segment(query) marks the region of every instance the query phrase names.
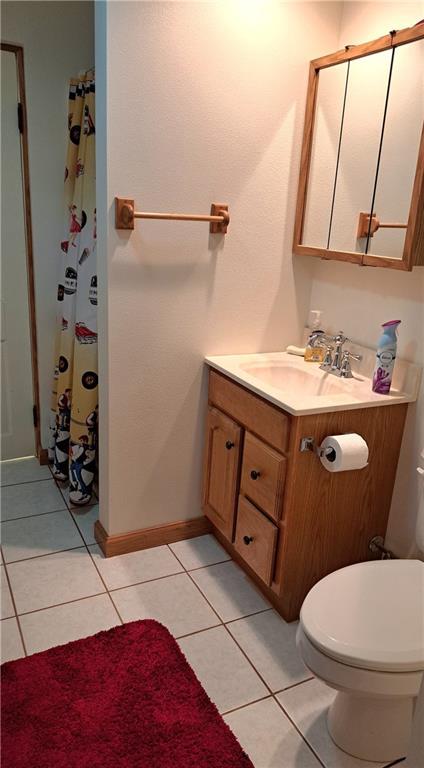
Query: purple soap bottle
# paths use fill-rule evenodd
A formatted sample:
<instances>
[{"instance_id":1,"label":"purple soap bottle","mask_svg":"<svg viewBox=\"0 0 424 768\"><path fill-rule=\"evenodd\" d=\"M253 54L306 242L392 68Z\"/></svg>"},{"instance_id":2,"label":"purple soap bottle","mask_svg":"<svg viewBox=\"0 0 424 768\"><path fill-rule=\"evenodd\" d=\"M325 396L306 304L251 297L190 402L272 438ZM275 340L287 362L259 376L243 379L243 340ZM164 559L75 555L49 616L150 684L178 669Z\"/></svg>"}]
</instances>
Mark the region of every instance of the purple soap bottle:
<instances>
[{"instance_id":1,"label":"purple soap bottle","mask_svg":"<svg viewBox=\"0 0 424 768\"><path fill-rule=\"evenodd\" d=\"M375 365L372 382L372 390L377 393L382 394L389 394L396 356L397 342L397 329L401 321L399 320L393 320L382 324L383 332L378 341Z\"/></svg>"}]
</instances>

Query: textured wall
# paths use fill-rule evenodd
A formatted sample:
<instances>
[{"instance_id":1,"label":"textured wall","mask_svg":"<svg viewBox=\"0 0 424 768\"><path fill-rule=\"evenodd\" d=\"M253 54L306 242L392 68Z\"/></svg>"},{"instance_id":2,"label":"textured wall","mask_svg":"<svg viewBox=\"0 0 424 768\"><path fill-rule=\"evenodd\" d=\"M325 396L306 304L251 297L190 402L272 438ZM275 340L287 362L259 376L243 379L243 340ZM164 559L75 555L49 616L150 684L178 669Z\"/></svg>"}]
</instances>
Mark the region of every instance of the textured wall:
<instances>
[{"instance_id":1,"label":"textured wall","mask_svg":"<svg viewBox=\"0 0 424 768\"><path fill-rule=\"evenodd\" d=\"M206 395L203 355L276 350L299 341L309 305L310 260L293 258L291 249L296 190L309 60L336 48L340 9L339 3L233 3L98 3L96 8L97 106L107 114L107 136L97 136L105 154L99 158L99 205L99 253L105 253L98 277L108 289L100 312L101 400L103 419L101 466L102 522L110 534L199 516L203 429ZM209 236L206 224L139 221L131 236L113 228L113 196L133 196L139 209L207 212L213 200L230 205L231 224L225 240ZM107 179L101 166L107 153Z\"/></svg>"}]
</instances>

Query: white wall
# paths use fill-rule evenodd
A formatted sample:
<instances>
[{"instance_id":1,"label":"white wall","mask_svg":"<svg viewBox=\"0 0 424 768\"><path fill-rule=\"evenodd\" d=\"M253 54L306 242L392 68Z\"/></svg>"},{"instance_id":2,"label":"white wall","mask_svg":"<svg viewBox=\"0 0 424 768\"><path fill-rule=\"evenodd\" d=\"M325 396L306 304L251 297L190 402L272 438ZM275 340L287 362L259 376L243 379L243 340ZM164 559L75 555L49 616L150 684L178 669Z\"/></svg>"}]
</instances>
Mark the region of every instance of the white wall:
<instances>
[{"instance_id":1,"label":"white wall","mask_svg":"<svg viewBox=\"0 0 424 768\"><path fill-rule=\"evenodd\" d=\"M99 308L101 443L101 522L110 534L194 517L200 514L200 486L206 394L204 355L274 350L299 340L309 304L310 260L293 259L291 249L298 169L309 60L336 48L341 5L337 3L252 3L230 0L208 3L96 2L97 105L107 120L107 136L97 134L100 148L98 178L99 252L106 256L98 271L103 307ZM231 223L226 239L209 236L206 224L137 221L133 234L114 230L113 196L133 196L139 209L207 212L212 201L230 204ZM107 179L101 167L107 154Z\"/></svg>"},{"instance_id":2,"label":"white wall","mask_svg":"<svg viewBox=\"0 0 424 768\"><path fill-rule=\"evenodd\" d=\"M399 331L399 355L424 366L424 268L415 268L412 273L402 273L385 269L360 267L353 265L328 261L316 261L312 268L311 308L322 308L324 312L324 326L337 331L341 327L354 341L375 347L380 333L380 323L393 318L403 319ZM424 386L422 386L419 402L409 409L394 493L386 541L387 545L401 555L412 555L415 551L414 532L419 505L420 483L415 469L419 461L419 454L424 446ZM398 3L364 3L350 2L344 4L339 44L358 43L386 34L390 30L411 26L423 17L423 3L408 4Z\"/></svg>"},{"instance_id":3,"label":"white wall","mask_svg":"<svg viewBox=\"0 0 424 768\"><path fill-rule=\"evenodd\" d=\"M23 45L25 66L28 119L30 175L33 231L41 415L42 445L48 447L48 425L52 380L58 272L63 224L63 180L67 141L67 100L69 79L80 71L92 67L94 62L94 25L93 2L2 2L1 14L2 28L2 40Z\"/></svg>"}]
</instances>

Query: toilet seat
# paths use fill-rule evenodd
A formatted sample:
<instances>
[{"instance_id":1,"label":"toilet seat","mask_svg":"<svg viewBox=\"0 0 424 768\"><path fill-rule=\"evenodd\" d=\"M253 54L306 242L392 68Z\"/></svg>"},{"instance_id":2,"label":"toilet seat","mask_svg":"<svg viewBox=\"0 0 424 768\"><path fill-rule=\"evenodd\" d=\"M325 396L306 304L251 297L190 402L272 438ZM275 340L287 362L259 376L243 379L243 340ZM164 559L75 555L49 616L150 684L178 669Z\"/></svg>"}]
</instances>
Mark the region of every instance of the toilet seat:
<instances>
[{"instance_id":1,"label":"toilet seat","mask_svg":"<svg viewBox=\"0 0 424 768\"><path fill-rule=\"evenodd\" d=\"M390 672L418 672L424 670L424 563L417 560L387 560L361 563L346 567L329 575L316 584L305 598L300 615L300 626L312 645L326 656L345 665L366 670Z\"/></svg>"}]
</instances>

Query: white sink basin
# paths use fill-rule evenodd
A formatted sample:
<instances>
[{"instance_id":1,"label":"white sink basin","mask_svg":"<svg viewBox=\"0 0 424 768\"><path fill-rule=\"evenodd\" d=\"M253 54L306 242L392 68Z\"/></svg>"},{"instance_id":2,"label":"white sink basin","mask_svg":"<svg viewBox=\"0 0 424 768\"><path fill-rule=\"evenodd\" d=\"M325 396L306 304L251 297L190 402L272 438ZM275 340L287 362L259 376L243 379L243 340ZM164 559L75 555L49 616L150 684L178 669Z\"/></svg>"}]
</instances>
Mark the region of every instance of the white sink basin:
<instances>
[{"instance_id":1,"label":"white sink basin","mask_svg":"<svg viewBox=\"0 0 424 768\"><path fill-rule=\"evenodd\" d=\"M271 363L242 363L239 368L249 375L256 378L262 382L289 394L301 390L304 395L310 395L319 396L344 393L345 389L342 382L334 376L318 370L316 365L312 363L313 369L301 369L297 366L288 362L277 362Z\"/></svg>"},{"instance_id":2,"label":"white sink basin","mask_svg":"<svg viewBox=\"0 0 424 768\"><path fill-rule=\"evenodd\" d=\"M418 394L421 372L420 367L399 359L396 363L394 386L389 395L380 395L372 392L370 378L375 357L375 351L361 348L364 353L366 371L369 375L356 374L350 379L341 379L327 372L321 370L318 363L306 363L303 358L284 353L265 353L206 357L207 364L278 406L295 415L355 409L415 401Z\"/></svg>"}]
</instances>

